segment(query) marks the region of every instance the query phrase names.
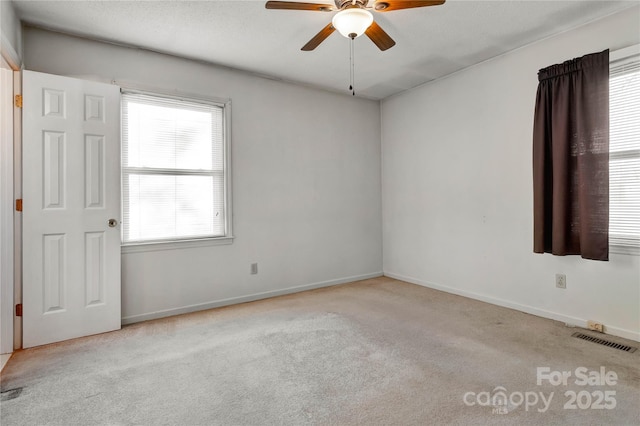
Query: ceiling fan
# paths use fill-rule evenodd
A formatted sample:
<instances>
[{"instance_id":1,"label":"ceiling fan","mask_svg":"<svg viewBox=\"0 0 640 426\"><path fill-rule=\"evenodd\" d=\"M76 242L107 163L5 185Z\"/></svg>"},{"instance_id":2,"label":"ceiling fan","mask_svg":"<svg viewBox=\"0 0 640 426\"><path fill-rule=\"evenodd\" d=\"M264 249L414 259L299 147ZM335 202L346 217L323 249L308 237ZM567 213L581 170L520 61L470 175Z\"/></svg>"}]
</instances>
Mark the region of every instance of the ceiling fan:
<instances>
[{"instance_id":1,"label":"ceiling fan","mask_svg":"<svg viewBox=\"0 0 640 426\"><path fill-rule=\"evenodd\" d=\"M387 12L397 10L430 6L441 5L446 1L443 0L335 0L335 6L329 4L280 1L267 1L266 9L297 10L326 12L339 11L333 18L331 23L326 26L300 49L307 52L313 50L337 29L343 35L353 40L364 32L379 49L383 51L393 47L396 43L374 20L370 10L378 12Z\"/></svg>"}]
</instances>

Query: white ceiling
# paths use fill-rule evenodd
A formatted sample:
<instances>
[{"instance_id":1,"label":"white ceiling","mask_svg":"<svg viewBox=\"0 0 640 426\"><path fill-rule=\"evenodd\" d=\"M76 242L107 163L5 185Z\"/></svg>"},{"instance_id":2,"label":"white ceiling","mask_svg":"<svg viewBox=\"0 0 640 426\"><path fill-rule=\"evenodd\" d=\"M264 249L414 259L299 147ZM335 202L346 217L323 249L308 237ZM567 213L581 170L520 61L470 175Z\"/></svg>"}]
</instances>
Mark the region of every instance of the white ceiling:
<instances>
[{"instance_id":1,"label":"white ceiling","mask_svg":"<svg viewBox=\"0 0 640 426\"><path fill-rule=\"evenodd\" d=\"M280 10L265 10L265 1L248 0L168 1L41 1L12 0L18 15L25 23L68 33L140 47L244 70L280 79L347 93L349 82L349 40L335 32L313 52L303 52L299 49L329 22L334 13ZM355 39L356 92L358 96L381 99L540 39L635 5L639 1L512 1L474 1L448 0L444 5L374 14L377 22L398 44L383 53L365 36ZM308 0L309 2L334 4L332 0Z\"/></svg>"}]
</instances>

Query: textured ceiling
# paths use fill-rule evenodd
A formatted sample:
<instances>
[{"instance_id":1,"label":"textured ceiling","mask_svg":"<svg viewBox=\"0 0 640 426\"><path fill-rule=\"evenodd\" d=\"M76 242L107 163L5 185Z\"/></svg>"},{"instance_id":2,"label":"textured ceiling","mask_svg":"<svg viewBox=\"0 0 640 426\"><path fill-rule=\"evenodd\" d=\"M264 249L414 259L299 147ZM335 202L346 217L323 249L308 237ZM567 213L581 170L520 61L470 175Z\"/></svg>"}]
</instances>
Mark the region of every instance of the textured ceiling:
<instances>
[{"instance_id":1,"label":"textured ceiling","mask_svg":"<svg viewBox=\"0 0 640 426\"><path fill-rule=\"evenodd\" d=\"M165 1L37 1L13 0L16 12L25 23L68 33L130 45L236 68L280 79L347 93L349 82L349 40L335 32L313 52L303 52L299 49L331 20L333 13L264 9L265 2L252 0ZM551 35L638 4L638 1L472 1L448 0L444 5L374 14L376 20L397 43L395 47L381 53L366 36L355 39L355 71L357 96L381 99ZM307 0L315 2L333 4L332 0Z\"/></svg>"}]
</instances>

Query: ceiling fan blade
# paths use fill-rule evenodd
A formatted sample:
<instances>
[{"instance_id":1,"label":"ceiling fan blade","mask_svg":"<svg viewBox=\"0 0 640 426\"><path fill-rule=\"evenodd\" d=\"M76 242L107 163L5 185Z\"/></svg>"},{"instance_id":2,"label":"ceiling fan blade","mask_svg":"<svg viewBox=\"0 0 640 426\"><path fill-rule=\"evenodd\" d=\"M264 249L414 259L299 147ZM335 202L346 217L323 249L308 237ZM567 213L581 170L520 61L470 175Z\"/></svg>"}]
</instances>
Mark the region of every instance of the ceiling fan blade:
<instances>
[{"instance_id":1,"label":"ceiling fan blade","mask_svg":"<svg viewBox=\"0 0 640 426\"><path fill-rule=\"evenodd\" d=\"M326 27L325 27L308 42L308 43L303 46L301 50L305 51L309 51L313 50L328 37L336 30L330 22Z\"/></svg>"},{"instance_id":2,"label":"ceiling fan blade","mask_svg":"<svg viewBox=\"0 0 640 426\"><path fill-rule=\"evenodd\" d=\"M404 9L413 8L432 6L444 4L446 0L431 0L433 1L426 0L420 1L422 0L380 0L375 2L374 9L379 12L385 12Z\"/></svg>"},{"instance_id":3,"label":"ceiling fan blade","mask_svg":"<svg viewBox=\"0 0 640 426\"><path fill-rule=\"evenodd\" d=\"M292 2L282 1L267 1L265 5L266 9L294 10L319 11L325 12L335 10L335 7L329 4L315 3Z\"/></svg>"},{"instance_id":4,"label":"ceiling fan blade","mask_svg":"<svg viewBox=\"0 0 640 426\"><path fill-rule=\"evenodd\" d=\"M373 42L380 50L384 51L394 46L396 43L378 24L374 21L365 32L365 33Z\"/></svg>"}]
</instances>

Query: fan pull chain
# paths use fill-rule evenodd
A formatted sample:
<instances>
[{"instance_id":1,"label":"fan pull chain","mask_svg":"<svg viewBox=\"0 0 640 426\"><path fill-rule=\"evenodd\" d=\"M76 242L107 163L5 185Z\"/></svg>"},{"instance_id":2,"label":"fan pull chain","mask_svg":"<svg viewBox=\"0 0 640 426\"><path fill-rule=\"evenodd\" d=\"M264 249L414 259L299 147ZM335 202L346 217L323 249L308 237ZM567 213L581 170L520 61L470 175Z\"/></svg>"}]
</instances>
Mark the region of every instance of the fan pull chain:
<instances>
[{"instance_id":1,"label":"fan pull chain","mask_svg":"<svg viewBox=\"0 0 640 426\"><path fill-rule=\"evenodd\" d=\"M350 37L350 85L349 90L352 91L352 95L355 96L355 87L354 89L355 81L355 58L354 41L355 37Z\"/></svg>"}]
</instances>

